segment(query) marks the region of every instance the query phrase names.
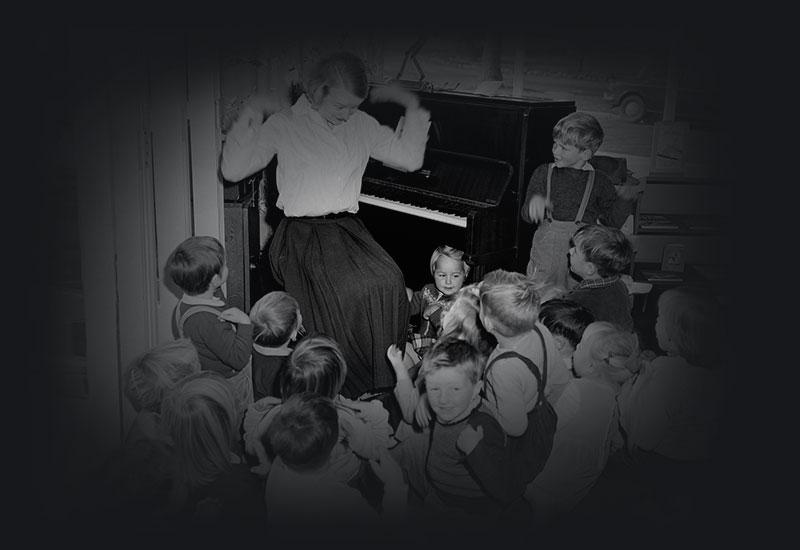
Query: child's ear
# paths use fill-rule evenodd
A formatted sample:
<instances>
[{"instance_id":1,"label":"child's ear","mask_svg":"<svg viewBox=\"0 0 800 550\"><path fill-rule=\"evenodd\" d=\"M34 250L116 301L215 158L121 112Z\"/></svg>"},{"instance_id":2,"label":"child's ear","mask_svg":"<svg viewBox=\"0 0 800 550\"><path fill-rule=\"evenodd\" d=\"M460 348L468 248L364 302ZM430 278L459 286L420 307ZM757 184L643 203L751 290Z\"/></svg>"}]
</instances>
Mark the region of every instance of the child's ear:
<instances>
[{"instance_id":1,"label":"child's ear","mask_svg":"<svg viewBox=\"0 0 800 550\"><path fill-rule=\"evenodd\" d=\"M594 276L597 272L598 268L597 267L594 263L586 261L585 265L586 271L588 276Z\"/></svg>"},{"instance_id":2,"label":"child's ear","mask_svg":"<svg viewBox=\"0 0 800 550\"><path fill-rule=\"evenodd\" d=\"M563 351L567 345L568 342L567 342L566 338L560 335L553 335L554 342L556 347L559 351Z\"/></svg>"},{"instance_id":3,"label":"child's ear","mask_svg":"<svg viewBox=\"0 0 800 550\"><path fill-rule=\"evenodd\" d=\"M593 152L589 149L585 149L579 152L579 158L581 158L584 162L588 162L592 157L593 156Z\"/></svg>"},{"instance_id":4,"label":"child's ear","mask_svg":"<svg viewBox=\"0 0 800 550\"><path fill-rule=\"evenodd\" d=\"M214 274L210 282L209 287L210 288L215 289L221 286L223 282L221 277L220 274Z\"/></svg>"}]
</instances>

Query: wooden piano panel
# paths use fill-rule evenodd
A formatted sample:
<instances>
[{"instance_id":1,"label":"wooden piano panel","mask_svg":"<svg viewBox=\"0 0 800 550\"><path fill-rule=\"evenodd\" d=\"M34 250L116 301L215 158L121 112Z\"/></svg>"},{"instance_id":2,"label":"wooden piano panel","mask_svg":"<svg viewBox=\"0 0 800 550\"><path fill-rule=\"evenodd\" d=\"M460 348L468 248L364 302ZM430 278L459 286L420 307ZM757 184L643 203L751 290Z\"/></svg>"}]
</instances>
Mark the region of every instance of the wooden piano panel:
<instances>
[{"instance_id":1,"label":"wooden piano panel","mask_svg":"<svg viewBox=\"0 0 800 550\"><path fill-rule=\"evenodd\" d=\"M419 94L422 106L431 111L431 126L428 147L491 158L508 162L514 172L499 208L500 218L486 227L478 228L487 246L499 252L511 247L513 254L500 267L524 272L532 239L533 227L522 221L519 212L531 174L538 164L552 161L552 128L559 119L575 110L575 102L474 96L466 94L435 92L424 92ZM402 107L386 103L373 104L366 102L360 107L384 124L394 127L402 113Z\"/></svg>"}]
</instances>

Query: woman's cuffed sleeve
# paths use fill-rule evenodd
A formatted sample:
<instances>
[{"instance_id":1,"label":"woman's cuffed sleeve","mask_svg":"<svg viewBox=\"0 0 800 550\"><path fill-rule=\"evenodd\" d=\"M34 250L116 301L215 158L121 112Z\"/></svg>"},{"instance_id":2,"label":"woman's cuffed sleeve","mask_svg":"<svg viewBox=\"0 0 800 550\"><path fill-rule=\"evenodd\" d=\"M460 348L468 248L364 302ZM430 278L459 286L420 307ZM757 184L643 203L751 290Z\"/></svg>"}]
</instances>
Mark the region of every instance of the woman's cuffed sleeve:
<instances>
[{"instance_id":1,"label":"woman's cuffed sleeve","mask_svg":"<svg viewBox=\"0 0 800 550\"><path fill-rule=\"evenodd\" d=\"M228 181L237 182L265 167L276 153L277 129L274 118L270 117L262 125L254 121L258 119L249 108L245 108L239 118L233 125L227 135L223 146L220 170L223 176Z\"/></svg>"},{"instance_id":2,"label":"woman's cuffed sleeve","mask_svg":"<svg viewBox=\"0 0 800 550\"><path fill-rule=\"evenodd\" d=\"M415 171L422 168L430 123L430 115L425 109L407 109L394 131L388 127L380 125L374 118L369 117L367 122L371 136L371 149L370 156L390 166L409 171Z\"/></svg>"}]
</instances>

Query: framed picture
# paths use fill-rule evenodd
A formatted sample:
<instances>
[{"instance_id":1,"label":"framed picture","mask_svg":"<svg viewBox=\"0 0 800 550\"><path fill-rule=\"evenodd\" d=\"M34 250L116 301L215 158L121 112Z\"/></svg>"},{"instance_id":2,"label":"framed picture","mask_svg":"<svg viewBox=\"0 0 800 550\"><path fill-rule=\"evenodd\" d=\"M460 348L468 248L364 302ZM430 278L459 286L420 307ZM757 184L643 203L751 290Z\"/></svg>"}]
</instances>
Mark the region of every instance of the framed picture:
<instances>
[{"instance_id":1,"label":"framed picture","mask_svg":"<svg viewBox=\"0 0 800 550\"><path fill-rule=\"evenodd\" d=\"M689 130L688 122L661 122L654 123L653 138L653 144L651 158L651 173L660 174L683 175L685 166L687 138Z\"/></svg>"},{"instance_id":2,"label":"framed picture","mask_svg":"<svg viewBox=\"0 0 800 550\"><path fill-rule=\"evenodd\" d=\"M662 271L683 272L685 265L685 246L682 244L674 243L672 244L666 244L663 250L661 267Z\"/></svg>"}]
</instances>

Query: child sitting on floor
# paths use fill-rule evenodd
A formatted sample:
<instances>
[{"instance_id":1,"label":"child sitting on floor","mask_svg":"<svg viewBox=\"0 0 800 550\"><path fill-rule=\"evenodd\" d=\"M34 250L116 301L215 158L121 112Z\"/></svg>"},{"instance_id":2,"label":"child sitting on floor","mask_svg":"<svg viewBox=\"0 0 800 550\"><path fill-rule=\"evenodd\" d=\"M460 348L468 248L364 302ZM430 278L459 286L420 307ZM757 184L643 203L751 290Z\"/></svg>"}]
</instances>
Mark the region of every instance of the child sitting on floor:
<instances>
[{"instance_id":1,"label":"child sitting on floor","mask_svg":"<svg viewBox=\"0 0 800 550\"><path fill-rule=\"evenodd\" d=\"M307 392L293 395L286 400L267 429L264 440L269 451L275 459L267 480L265 494L268 523L275 526L306 526L310 518L326 527L326 534L331 528L348 530L375 527L378 520L398 522L404 518L407 498L407 490L400 468L385 448L370 462L373 470L383 483L384 490L379 512L369 505L361 494L341 480L334 472L338 467L334 449L339 443L340 420L336 404L329 398L318 394ZM292 539L298 535L293 532Z\"/></svg>"},{"instance_id":2,"label":"child sitting on floor","mask_svg":"<svg viewBox=\"0 0 800 550\"><path fill-rule=\"evenodd\" d=\"M480 317L487 330L496 337L498 344L489 357L484 377L485 385L483 400L488 409L494 413L511 440L518 469L523 472L527 482L531 482L543 466L549 454L556 426L556 414L552 406L568 383L570 375L556 348L552 333L538 320L539 298L535 291L535 282L521 274L498 269L485 276L480 288Z\"/></svg>"},{"instance_id":3,"label":"child sitting on floor","mask_svg":"<svg viewBox=\"0 0 800 550\"><path fill-rule=\"evenodd\" d=\"M253 470L260 475L265 475L269 472L273 459L267 451L267 429L281 408L282 402L293 395L306 392L312 392L331 399L336 406L340 427L338 434L339 439L331 454L329 473L341 481L371 491L371 478L367 461L380 459L382 449L388 448L392 432L387 411L379 401L354 401L339 395L349 371L337 342L324 335L307 336L296 345L280 375L280 398L266 397L249 406L244 418L244 438L246 451L257 458L259 464ZM370 499L376 495L370 492Z\"/></svg>"},{"instance_id":4,"label":"child sitting on floor","mask_svg":"<svg viewBox=\"0 0 800 550\"><path fill-rule=\"evenodd\" d=\"M184 292L175 308L174 327L178 337L188 337L197 349L202 369L217 372L230 381L236 393L241 411L253 401L251 365L252 345L252 326L248 315L236 307L227 307L220 289L227 279L229 270L225 263L225 250L217 239L207 236L195 236L187 239L177 246L167 259L165 269L166 275Z\"/></svg>"},{"instance_id":5,"label":"child sitting on floor","mask_svg":"<svg viewBox=\"0 0 800 550\"><path fill-rule=\"evenodd\" d=\"M164 398L162 415L164 427L174 443L175 458L177 462L176 481L172 499L189 529L198 534L205 532L216 535L228 530L230 535L263 535L264 508L260 480L252 474L238 452L241 415L235 393L229 381L217 373L205 371L186 378Z\"/></svg>"},{"instance_id":6,"label":"child sitting on floor","mask_svg":"<svg viewBox=\"0 0 800 550\"><path fill-rule=\"evenodd\" d=\"M539 319L552 333L556 346L565 364L571 367L573 355L586 327L596 320L588 309L576 302L566 299L554 299L540 305Z\"/></svg>"},{"instance_id":7,"label":"child sitting on floor","mask_svg":"<svg viewBox=\"0 0 800 550\"><path fill-rule=\"evenodd\" d=\"M462 287L469 273L470 267L463 259L464 252L447 245L441 245L434 250L429 263L431 274L435 281L425 285L421 290L415 291L407 288L410 303L409 314L411 318L418 316L420 324L419 332L412 334L411 347L416 354L414 361L418 361L441 333L441 321L444 314L449 308L455 296Z\"/></svg>"},{"instance_id":8,"label":"child sitting on floor","mask_svg":"<svg viewBox=\"0 0 800 550\"><path fill-rule=\"evenodd\" d=\"M634 255L633 247L625 235L618 229L597 225L585 225L576 231L572 238L574 244L569 251L569 266L571 271L580 278L580 282L563 297L579 303L592 312L596 320L614 323L626 330L633 330L633 322L631 314L631 304L627 287L620 277L629 269Z\"/></svg>"},{"instance_id":9,"label":"child sitting on floor","mask_svg":"<svg viewBox=\"0 0 800 550\"><path fill-rule=\"evenodd\" d=\"M547 524L561 518L582 500L594 485L603 471L614 446L620 444L617 435L616 397L622 385L640 369L640 354L636 335L606 322L593 322L586 327L574 353L574 369L577 377L570 382L555 406L558 416L558 422L550 455L542 471L528 487L526 497L532 504L535 521L539 524Z\"/></svg>"},{"instance_id":10,"label":"child sitting on floor","mask_svg":"<svg viewBox=\"0 0 800 550\"><path fill-rule=\"evenodd\" d=\"M512 467L511 448L500 424L481 402L483 357L471 343L452 336L445 336L437 342L424 357L419 376L423 379L435 420L421 432L411 434L392 450L404 470L423 517L467 521L493 522L527 513L527 507L521 498L525 482Z\"/></svg>"},{"instance_id":11,"label":"child sitting on floor","mask_svg":"<svg viewBox=\"0 0 800 550\"><path fill-rule=\"evenodd\" d=\"M200 363L196 349L189 339L184 338L162 344L153 348L135 359L124 375L124 393L130 403L138 413L126 435L126 445L130 445L141 439L161 439L165 435L160 426L161 407L165 394L176 386L181 379L201 371Z\"/></svg>"},{"instance_id":12,"label":"child sitting on floor","mask_svg":"<svg viewBox=\"0 0 800 550\"><path fill-rule=\"evenodd\" d=\"M254 326L252 365L254 399L259 400L265 396L278 396L277 375L281 367L291 352L290 343L303 334L302 319L297 301L286 292L274 291L265 295L254 304L250 311L250 318Z\"/></svg>"},{"instance_id":13,"label":"child sitting on floor","mask_svg":"<svg viewBox=\"0 0 800 550\"><path fill-rule=\"evenodd\" d=\"M717 301L703 291L683 287L666 290L659 297L655 331L659 346L665 353L644 366L642 371L620 395L619 404L621 419L620 423L626 434L628 447L656 453L673 460L688 461L706 460L710 458L717 435L721 411L722 387L718 365L721 347L720 328L723 317Z\"/></svg>"},{"instance_id":14,"label":"child sitting on floor","mask_svg":"<svg viewBox=\"0 0 800 550\"><path fill-rule=\"evenodd\" d=\"M441 338L451 336L467 341L477 348L482 357L483 365L498 341L485 328L480 319L479 285L473 284L464 287L456 294L449 308L442 318ZM403 420L409 425L416 421L418 426L427 426L431 417L425 393L420 393L421 380L418 376L419 363L414 364L407 352L404 358L396 346L390 346L386 354L395 371L396 379L394 395L402 413Z\"/></svg>"}]
</instances>

